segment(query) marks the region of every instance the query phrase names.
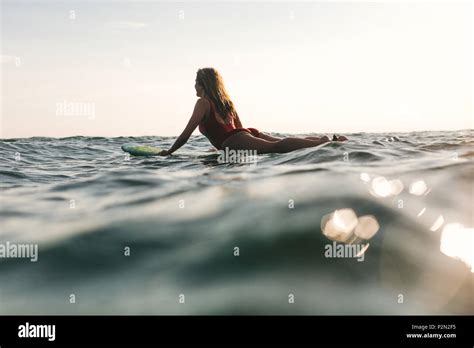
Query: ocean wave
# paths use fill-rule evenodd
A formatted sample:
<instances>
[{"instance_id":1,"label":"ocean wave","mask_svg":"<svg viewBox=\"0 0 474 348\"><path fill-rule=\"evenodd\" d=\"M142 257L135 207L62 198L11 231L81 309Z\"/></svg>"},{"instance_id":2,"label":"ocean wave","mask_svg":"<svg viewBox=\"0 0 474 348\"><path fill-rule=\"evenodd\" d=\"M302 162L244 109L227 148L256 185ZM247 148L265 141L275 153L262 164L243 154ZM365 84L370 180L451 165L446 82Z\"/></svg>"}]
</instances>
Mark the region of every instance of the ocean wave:
<instances>
[{"instance_id":1,"label":"ocean wave","mask_svg":"<svg viewBox=\"0 0 474 348\"><path fill-rule=\"evenodd\" d=\"M2 314L106 314L462 314L473 312L471 285L474 277L465 262L440 251L443 231L454 224L472 228L472 185L474 165L470 140L471 130L458 132L431 132L384 134L353 133L347 143L333 143L283 154L259 155L255 166L218 162L218 152L209 152L209 145L203 137L192 137L190 143L170 157L127 157L120 149L121 143L132 142L165 147L174 140L168 137L88 137L5 139L0 141L1 154L0 171L2 192L0 241L38 243L39 261L0 257L0 289ZM351 209L357 217L371 216L379 226L375 235L367 240L357 239L357 243L369 243L363 259L327 257L324 249L333 242L323 231L323 219L341 209ZM72 292L80 298L73 310L66 299ZM186 294L186 307L180 306L175 299L182 293ZM288 294L293 294L297 301L289 306ZM405 299L403 304L398 302L401 294ZM19 150L21 159L14 159Z\"/></svg>"}]
</instances>

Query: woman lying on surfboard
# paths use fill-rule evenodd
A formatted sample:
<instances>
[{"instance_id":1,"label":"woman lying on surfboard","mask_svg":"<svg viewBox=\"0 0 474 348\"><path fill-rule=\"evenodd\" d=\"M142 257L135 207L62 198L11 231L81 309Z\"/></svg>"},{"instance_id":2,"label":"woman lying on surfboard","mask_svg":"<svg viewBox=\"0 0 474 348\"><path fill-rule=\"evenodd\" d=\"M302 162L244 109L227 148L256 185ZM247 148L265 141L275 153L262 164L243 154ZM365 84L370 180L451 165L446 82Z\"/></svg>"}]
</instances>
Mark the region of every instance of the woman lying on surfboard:
<instances>
[{"instance_id":1,"label":"woman lying on surfboard","mask_svg":"<svg viewBox=\"0 0 474 348\"><path fill-rule=\"evenodd\" d=\"M243 128L242 124L232 102L225 89L222 77L215 68L204 68L198 70L195 84L196 94L199 98L195 105L193 113L186 127L169 150L163 150L159 154L165 156L173 153L186 143L197 126L202 134L207 137L213 146L220 150L227 148L231 150L253 150L259 153L284 153L303 148L313 147L331 141L327 136L302 138L294 137L278 138L261 132L253 128ZM348 140L346 137L333 135L332 141L343 141Z\"/></svg>"}]
</instances>

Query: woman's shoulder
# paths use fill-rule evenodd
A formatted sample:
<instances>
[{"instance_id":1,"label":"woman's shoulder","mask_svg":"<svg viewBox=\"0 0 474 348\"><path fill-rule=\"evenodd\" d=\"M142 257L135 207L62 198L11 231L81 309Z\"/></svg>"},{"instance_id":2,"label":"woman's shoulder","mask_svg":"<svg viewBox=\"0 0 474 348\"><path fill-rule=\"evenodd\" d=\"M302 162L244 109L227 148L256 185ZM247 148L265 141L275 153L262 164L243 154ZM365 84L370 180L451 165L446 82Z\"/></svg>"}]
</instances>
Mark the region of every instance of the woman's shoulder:
<instances>
[{"instance_id":1,"label":"woman's shoulder","mask_svg":"<svg viewBox=\"0 0 474 348\"><path fill-rule=\"evenodd\" d=\"M200 97L196 102L195 109L201 110L201 111L204 115L204 119L202 120L206 121L207 120L212 108L211 105L211 101L209 100L205 97Z\"/></svg>"},{"instance_id":2,"label":"woman's shoulder","mask_svg":"<svg viewBox=\"0 0 474 348\"><path fill-rule=\"evenodd\" d=\"M210 100L206 97L201 97L196 101L196 105L200 106L208 110L210 109L212 104L211 100Z\"/></svg>"},{"instance_id":3,"label":"woman's shoulder","mask_svg":"<svg viewBox=\"0 0 474 348\"><path fill-rule=\"evenodd\" d=\"M203 97L199 97L197 101L197 102L205 104L210 104L211 102L211 101L208 97L204 96Z\"/></svg>"}]
</instances>

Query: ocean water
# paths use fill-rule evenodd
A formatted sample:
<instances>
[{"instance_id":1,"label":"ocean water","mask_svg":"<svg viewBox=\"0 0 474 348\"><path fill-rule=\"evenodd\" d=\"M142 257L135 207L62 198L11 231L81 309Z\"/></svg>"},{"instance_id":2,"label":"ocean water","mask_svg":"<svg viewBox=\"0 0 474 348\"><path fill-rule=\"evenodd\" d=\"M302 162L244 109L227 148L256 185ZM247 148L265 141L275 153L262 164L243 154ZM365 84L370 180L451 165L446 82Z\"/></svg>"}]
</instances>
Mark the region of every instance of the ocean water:
<instances>
[{"instance_id":1,"label":"ocean water","mask_svg":"<svg viewBox=\"0 0 474 348\"><path fill-rule=\"evenodd\" d=\"M221 163L205 138L196 136L171 157L128 157L119 146L130 142L167 148L175 139L167 137L91 137L0 139L0 245L38 245L38 260L0 256L0 314L474 314L473 234L474 166L473 130L431 132L345 134L350 140L343 143L334 142L285 154L258 155L253 164ZM334 252L340 246L363 246L358 255Z\"/></svg>"}]
</instances>

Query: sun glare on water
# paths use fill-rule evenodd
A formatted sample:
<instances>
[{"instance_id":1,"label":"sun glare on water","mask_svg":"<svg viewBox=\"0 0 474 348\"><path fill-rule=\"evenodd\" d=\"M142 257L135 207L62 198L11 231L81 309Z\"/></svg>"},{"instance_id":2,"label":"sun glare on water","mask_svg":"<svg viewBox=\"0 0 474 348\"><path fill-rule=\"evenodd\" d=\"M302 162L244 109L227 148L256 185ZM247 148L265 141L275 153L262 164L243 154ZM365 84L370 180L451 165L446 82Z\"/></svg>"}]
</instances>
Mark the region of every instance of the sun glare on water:
<instances>
[{"instance_id":1,"label":"sun glare on water","mask_svg":"<svg viewBox=\"0 0 474 348\"><path fill-rule=\"evenodd\" d=\"M471 268L471 272L474 272L474 228L466 228L462 225L458 223L450 223L444 227L441 235L440 246L440 251L444 254L455 259L458 259L464 262L467 266Z\"/></svg>"}]
</instances>

